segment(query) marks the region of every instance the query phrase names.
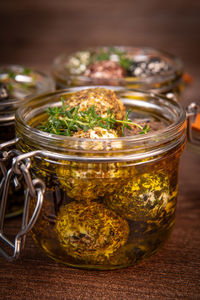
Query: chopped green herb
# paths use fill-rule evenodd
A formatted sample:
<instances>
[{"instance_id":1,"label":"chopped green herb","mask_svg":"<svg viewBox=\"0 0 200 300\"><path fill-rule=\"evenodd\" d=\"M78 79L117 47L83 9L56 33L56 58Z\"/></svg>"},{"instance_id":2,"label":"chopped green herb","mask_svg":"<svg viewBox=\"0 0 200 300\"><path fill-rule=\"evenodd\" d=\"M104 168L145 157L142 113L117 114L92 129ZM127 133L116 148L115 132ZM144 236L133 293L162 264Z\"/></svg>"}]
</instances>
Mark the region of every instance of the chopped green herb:
<instances>
[{"instance_id":1,"label":"chopped green herb","mask_svg":"<svg viewBox=\"0 0 200 300\"><path fill-rule=\"evenodd\" d=\"M113 47L111 47L106 51L103 50L96 54L95 53L94 60L95 61L99 61L110 60L110 56L113 54L117 55L118 57L119 62L120 66L127 70L129 69L133 62L132 60L127 57L125 52Z\"/></svg>"},{"instance_id":2,"label":"chopped green herb","mask_svg":"<svg viewBox=\"0 0 200 300\"><path fill-rule=\"evenodd\" d=\"M104 51L101 52L97 54L96 55L95 60L101 61L108 60L109 60L110 56L110 54L106 52L102 52Z\"/></svg>"},{"instance_id":3,"label":"chopped green herb","mask_svg":"<svg viewBox=\"0 0 200 300\"><path fill-rule=\"evenodd\" d=\"M24 68L23 73L25 75L31 75L29 74L33 71L32 70L28 68Z\"/></svg>"},{"instance_id":4,"label":"chopped green herb","mask_svg":"<svg viewBox=\"0 0 200 300\"><path fill-rule=\"evenodd\" d=\"M9 71L8 74L9 79L15 79L16 73L13 71Z\"/></svg>"},{"instance_id":5,"label":"chopped green herb","mask_svg":"<svg viewBox=\"0 0 200 300\"><path fill-rule=\"evenodd\" d=\"M140 133L140 134L144 134L148 133L150 129L149 125L145 125Z\"/></svg>"}]
</instances>

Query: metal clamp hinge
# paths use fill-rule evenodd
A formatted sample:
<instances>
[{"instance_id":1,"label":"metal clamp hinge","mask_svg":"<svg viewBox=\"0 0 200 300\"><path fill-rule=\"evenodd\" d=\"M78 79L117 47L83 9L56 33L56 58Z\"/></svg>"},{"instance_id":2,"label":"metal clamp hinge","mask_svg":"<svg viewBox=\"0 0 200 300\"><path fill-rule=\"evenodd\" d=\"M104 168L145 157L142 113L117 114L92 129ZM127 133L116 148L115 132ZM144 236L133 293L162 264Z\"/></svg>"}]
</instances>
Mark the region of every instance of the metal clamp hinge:
<instances>
[{"instance_id":1,"label":"metal clamp hinge","mask_svg":"<svg viewBox=\"0 0 200 300\"><path fill-rule=\"evenodd\" d=\"M7 260L12 261L18 258L21 252L24 247L26 235L31 230L35 223L39 215L40 211L42 207L43 200L43 196L45 191L45 185L42 180L38 179L32 179L30 174L29 169L31 165L30 158L28 158L28 153L25 160L20 160L20 156L23 157L23 154L15 149L12 150L4 152L0 161L0 165L2 173L2 178L0 184L0 194L1 198L0 213L0 240L2 245L7 246L6 251L5 248L6 247L0 248L0 252ZM6 208L8 197L8 193L11 180L15 180L17 185L20 177L23 177L27 187L25 193L24 206L22 218L21 228L19 232L17 233L13 243L4 233L4 224ZM30 200L36 197L36 204L32 216L29 216L29 208ZM12 157L12 165L10 169L6 170L5 162ZM2 144L0 148L2 151L6 146Z\"/></svg>"}]
</instances>

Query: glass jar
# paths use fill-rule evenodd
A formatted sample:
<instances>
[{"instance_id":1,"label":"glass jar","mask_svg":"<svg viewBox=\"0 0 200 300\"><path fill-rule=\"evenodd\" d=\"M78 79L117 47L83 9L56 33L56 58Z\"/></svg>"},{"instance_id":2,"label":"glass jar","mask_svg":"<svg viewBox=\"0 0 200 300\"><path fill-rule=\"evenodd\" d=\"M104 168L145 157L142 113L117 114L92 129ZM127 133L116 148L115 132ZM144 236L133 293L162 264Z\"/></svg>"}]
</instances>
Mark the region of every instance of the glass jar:
<instances>
[{"instance_id":1,"label":"glass jar","mask_svg":"<svg viewBox=\"0 0 200 300\"><path fill-rule=\"evenodd\" d=\"M54 77L58 88L62 88L78 86L97 85L109 85L124 86L128 88L147 90L158 93L167 94L171 97L173 96L179 98L183 85L183 62L178 58L168 53L151 48L144 48L119 46L117 47L96 47L75 52L70 55L64 54L57 57L54 61L52 71Z\"/></svg>"},{"instance_id":2,"label":"glass jar","mask_svg":"<svg viewBox=\"0 0 200 300\"><path fill-rule=\"evenodd\" d=\"M55 87L54 81L48 76L43 73L33 70L17 65L9 65L0 67L0 143L6 142L10 140L15 138L15 130L14 125L15 113L16 109L25 103L30 98L43 93L53 91ZM22 199L23 194L21 188L16 182L11 184L13 185L13 191L10 191L10 197L12 198L7 209L7 217L11 217L19 214L22 210ZM3 169L0 172L0 177L2 177Z\"/></svg>"},{"instance_id":3,"label":"glass jar","mask_svg":"<svg viewBox=\"0 0 200 300\"><path fill-rule=\"evenodd\" d=\"M16 111L16 118L17 148L20 154L15 156L10 172L11 176L19 176L24 175L28 190L26 198L22 230L17 236L15 242L15 251L12 257L1 251L10 261L20 254L20 245L24 240L24 235L32 229L33 240L52 258L69 266L90 269L114 269L130 266L154 254L168 238L174 226L178 187L178 179L179 159L184 149L186 132L186 115L179 103L160 95L119 87L108 87L115 91L132 115L145 120L152 119L163 125L154 132L143 135L127 136L118 138L92 139L63 136L46 133L38 129L38 125L46 118L46 107L62 106L61 95L67 103L72 95L83 88L73 88L56 92L35 98L28 102ZM0 215L0 219L3 220L8 188L5 186ZM3 222L0 229L2 233L1 240L9 240L3 235ZM44 193L44 183L47 188Z\"/></svg>"}]
</instances>

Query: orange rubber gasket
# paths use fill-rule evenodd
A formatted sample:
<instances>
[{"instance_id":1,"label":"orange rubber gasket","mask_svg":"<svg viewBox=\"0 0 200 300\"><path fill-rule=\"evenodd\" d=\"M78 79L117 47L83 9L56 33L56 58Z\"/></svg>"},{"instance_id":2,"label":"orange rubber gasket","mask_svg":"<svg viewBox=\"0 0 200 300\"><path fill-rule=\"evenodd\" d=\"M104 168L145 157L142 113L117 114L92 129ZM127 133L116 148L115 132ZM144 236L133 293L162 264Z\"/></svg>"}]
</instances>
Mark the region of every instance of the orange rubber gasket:
<instances>
[{"instance_id":1,"label":"orange rubber gasket","mask_svg":"<svg viewBox=\"0 0 200 300\"><path fill-rule=\"evenodd\" d=\"M200 131L200 112L196 117L195 121L192 125L192 128L196 130Z\"/></svg>"}]
</instances>

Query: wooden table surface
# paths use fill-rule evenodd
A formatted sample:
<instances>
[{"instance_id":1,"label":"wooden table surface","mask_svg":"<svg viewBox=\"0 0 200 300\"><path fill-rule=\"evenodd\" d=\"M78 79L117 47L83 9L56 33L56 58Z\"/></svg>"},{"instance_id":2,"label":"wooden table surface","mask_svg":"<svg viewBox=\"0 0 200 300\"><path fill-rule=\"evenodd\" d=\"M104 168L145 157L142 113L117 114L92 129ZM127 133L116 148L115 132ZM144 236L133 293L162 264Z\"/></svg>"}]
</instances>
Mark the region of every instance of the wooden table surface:
<instances>
[{"instance_id":1,"label":"wooden table surface","mask_svg":"<svg viewBox=\"0 0 200 300\"><path fill-rule=\"evenodd\" d=\"M150 0L99 1L85 0L68 1L62 0L55 1L37 0L33 2L21 0L15 1L8 0L1 3L0 18L1 32L0 63L14 63L30 65L39 69L50 72L50 65L54 57L58 54L93 45L125 45L148 46L166 50L182 58L185 64L185 68L194 78L193 82L184 92L181 101L184 106L194 100L200 103L200 0L170 0L166 1ZM168 241L158 253L147 261L134 267L112 271L89 271L70 268L57 263L45 256L33 242L29 234L22 257L17 262L9 263L0 256L0 299L60 299L184 299L200 299L200 155L186 149L181 159L179 179L180 188L176 218L176 226ZM14 218L7 223L8 231L13 232L20 222L20 218Z\"/></svg>"}]
</instances>

